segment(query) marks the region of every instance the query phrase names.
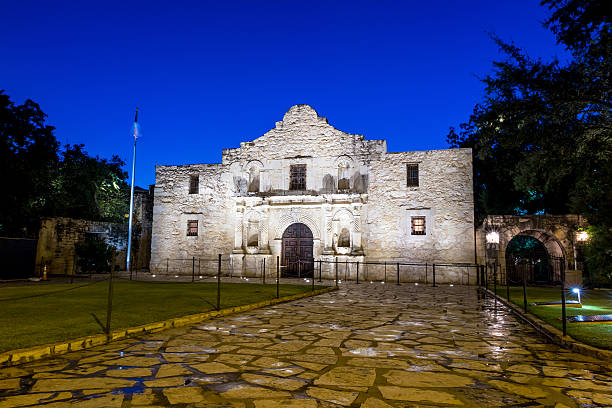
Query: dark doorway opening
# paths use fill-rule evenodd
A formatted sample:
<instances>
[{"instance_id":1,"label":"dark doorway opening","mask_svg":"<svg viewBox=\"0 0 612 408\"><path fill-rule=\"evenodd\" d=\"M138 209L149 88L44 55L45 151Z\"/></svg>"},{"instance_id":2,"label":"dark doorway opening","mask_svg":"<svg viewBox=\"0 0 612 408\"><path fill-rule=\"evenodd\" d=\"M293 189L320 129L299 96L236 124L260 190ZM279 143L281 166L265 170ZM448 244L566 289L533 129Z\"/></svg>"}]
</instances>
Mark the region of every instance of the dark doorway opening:
<instances>
[{"instance_id":1,"label":"dark doorway opening","mask_svg":"<svg viewBox=\"0 0 612 408\"><path fill-rule=\"evenodd\" d=\"M283 234L282 239L282 261L281 263L284 268L283 276L298 277L311 277L313 273L313 235L311 230L305 224L299 223L294 223L287 228Z\"/></svg>"},{"instance_id":2,"label":"dark doorway opening","mask_svg":"<svg viewBox=\"0 0 612 408\"><path fill-rule=\"evenodd\" d=\"M509 278L511 283L518 283L523 281L523 279L532 284L555 284L560 282L561 278L561 270L564 264L564 258L560 257L551 256L543 243L534 237L522 235L516 235L508 244L506 251L506 266Z\"/></svg>"}]
</instances>

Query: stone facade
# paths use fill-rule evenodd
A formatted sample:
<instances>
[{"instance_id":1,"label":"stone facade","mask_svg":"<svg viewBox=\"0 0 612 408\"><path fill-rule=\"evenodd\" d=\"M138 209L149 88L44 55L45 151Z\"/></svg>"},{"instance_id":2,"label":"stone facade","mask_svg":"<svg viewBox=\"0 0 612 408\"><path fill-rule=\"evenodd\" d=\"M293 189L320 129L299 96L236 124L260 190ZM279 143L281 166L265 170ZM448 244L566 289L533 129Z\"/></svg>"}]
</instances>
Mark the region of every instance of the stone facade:
<instances>
[{"instance_id":1,"label":"stone facade","mask_svg":"<svg viewBox=\"0 0 612 408\"><path fill-rule=\"evenodd\" d=\"M233 274L248 274L264 258L273 266L278 255L283 260L283 235L291 224L304 223L312 233L312 256L314 260L366 261L371 260L426 262L474 262L473 194L471 149L390 153L384 140L367 140L361 135L348 134L334 128L309 105L296 105L289 109L276 127L254 141L241 143L239 148L223 150L221 163L174 166L157 166L153 218L151 271L164 271L166 259L215 258L218 253L231 260ZM290 174L298 166L305 166L305 184L296 190ZM424 235L412 235L413 217L424 217ZM418 166L417 185L408 179L410 166ZM188 236L188 225L195 226L197 220L197 235Z\"/></svg>"}]
</instances>

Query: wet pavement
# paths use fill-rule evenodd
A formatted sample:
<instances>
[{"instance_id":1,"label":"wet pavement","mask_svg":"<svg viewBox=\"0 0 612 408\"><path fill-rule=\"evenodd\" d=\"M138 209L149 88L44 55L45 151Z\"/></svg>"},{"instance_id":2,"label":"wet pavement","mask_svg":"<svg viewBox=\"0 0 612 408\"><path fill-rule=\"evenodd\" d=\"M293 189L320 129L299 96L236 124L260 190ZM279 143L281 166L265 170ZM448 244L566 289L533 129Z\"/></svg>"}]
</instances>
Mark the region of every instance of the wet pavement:
<instances>
[{"instance_id":1,"label":"wet pavement","mask_svg":"<svg viewBox=\"0 0 612 408\"><path fill-rule=\"evenodd\" d=\"M372 408L420 406L548 406L553 407L612 406L612 366L594 358L576 354L550 344L492 299L480 299L475 287L443 286L435 288L405 284L401 285L366 284L342 286L340 291L206 322L200 325L134 338L55 358L0 370L0 408L30 406L57 407L253 407L257 408L280 407L353 406Z\"/></svg>"}]
</instances>

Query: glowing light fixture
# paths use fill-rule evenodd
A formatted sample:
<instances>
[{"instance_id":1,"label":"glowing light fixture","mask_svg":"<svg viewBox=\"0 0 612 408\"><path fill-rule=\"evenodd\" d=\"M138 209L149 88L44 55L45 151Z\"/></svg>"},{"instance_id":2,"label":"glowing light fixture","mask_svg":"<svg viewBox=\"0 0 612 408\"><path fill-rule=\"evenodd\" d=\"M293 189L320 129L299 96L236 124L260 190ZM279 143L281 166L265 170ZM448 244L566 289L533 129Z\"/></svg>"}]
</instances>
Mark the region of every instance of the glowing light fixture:
<instances>
[{"instance_id":1,"label":"glowing light fixture","mask_svg":"<svg viewBox=\"0 0 612 408\"><path fill-rule=\"evenodd\" d=\"M576 241L583 242L588 240L589 239L589 235L587 231L577 231L576 234Z\"/></svg>"},{"instance_id":2,"label":"glowing light fixture","mask_svg":"<svg viewBox=\"0 0 612 408\"><path fill-rule=\"evenodd\" d=\"M573 287L572 292L576 294L577 296L578 303L581 303L580 293L580 289L578 288L574 288Z\"/></svg>"},{"instance_id":3,"label":"glowing light fixture","mask_svg":"<svg viewBox=\"0 0 612 408\"><path fill-rule=\"evenodd\" d=\"M455 285L451 284L448 286L452 287Z\"/></svg>"},{"instance_id":4,"label":"glowing light fixture","mask_svg":"<svg viewBox=\"0 0 612 408\"><path fill-rule=\"evenodd\" d=\"M486 242L490 244L498 244L499 242L499 233L496 231L492 231L486 234Z\"/></svg>"},{"instance_id":5,"label":"glowing light fixture","mask_svg":"<svg viewBox=\"0 0 612 408\"><path fill-rule=\"evenodd\" d=\"M420 284L417 282L415 282L415 286L418 286Z\"/></svg>"},{"instance_id":6,"label":"glowing light fixture","mask_svg":"<svg viewBox=\"0 0 612 408\"><path fill-rule=\"evenodd\" d=\"M154 278L157 276L154 274L151 276Z\"/></svg>"}]
</instances>

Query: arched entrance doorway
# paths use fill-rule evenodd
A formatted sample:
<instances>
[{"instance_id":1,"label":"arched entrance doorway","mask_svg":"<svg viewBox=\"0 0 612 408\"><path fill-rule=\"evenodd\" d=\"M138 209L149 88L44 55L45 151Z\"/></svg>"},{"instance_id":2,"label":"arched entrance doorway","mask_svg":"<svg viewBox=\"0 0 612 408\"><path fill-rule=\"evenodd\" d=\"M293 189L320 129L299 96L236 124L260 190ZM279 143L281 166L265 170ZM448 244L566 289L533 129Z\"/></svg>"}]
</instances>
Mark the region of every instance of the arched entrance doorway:
<instances>
[{"instance_id":1,"label":"arched entrance doorway","mask_svg":"<svg viewBox=\"0 0 612 408\"><path fill-rule=\"evenodd\" d=\"M282 238L282 260L281 264L285 267L283 276L307 276L312 275L313 267L313 235L311 230L305 224L299 223L293 223L284 232ZM300 269L298 271L298 261L307 261L306 263L302 262Z\"/></svg>"},{"instance_id":2,"label":"arched entrance doorway","mask_svg":"<svg viewBox=\"0 0 612 408\"><path fill-rule=\"evenodd\" d=\"M558 242L545 234L526 231L515 236L509 241L505 251L506 269L511 283L518 283L523 281L524 278L528 283L542 284L555 284L561 282L561 277L562 269L565 265L565 258Z\"/></svg>"}]
</instances>

